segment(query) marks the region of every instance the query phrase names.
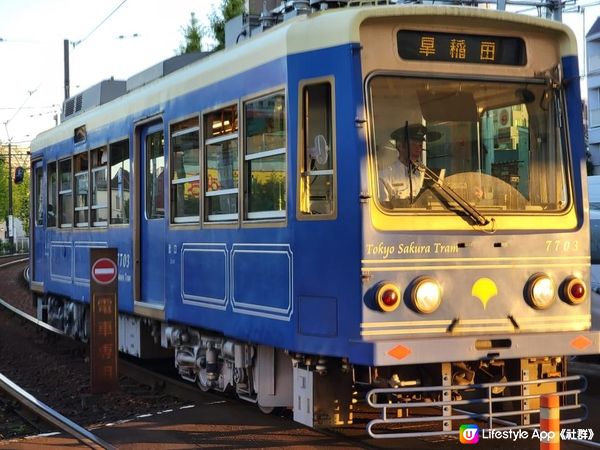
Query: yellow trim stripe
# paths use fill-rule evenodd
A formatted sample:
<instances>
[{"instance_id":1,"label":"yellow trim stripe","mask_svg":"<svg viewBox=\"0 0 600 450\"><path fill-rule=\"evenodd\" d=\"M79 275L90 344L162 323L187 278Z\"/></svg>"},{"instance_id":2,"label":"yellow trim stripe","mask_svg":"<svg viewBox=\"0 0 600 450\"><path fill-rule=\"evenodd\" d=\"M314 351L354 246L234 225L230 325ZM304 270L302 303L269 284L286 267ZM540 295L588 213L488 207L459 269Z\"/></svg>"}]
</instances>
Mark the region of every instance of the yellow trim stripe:
<instances>
[{"instance_id":1,"label":"yellow trim stripe","mask_svg":"<svg viewBox=\"0 0 600 450\"><path fill-rule=\"evenodd\" d=\"M361 260L361 264L386 263L403 263L426 262L441 262L464 261L532 261L540 260L547 261L551 256L524 256L522 257L476 257L470 258L466 257L448 258L432 258L398 259L365 259ZM557 256L551 258L554 260L565 260L574 261L581 259L583 264L590 263L590 256Z\"/></svg>"},{"instance_id":2,"label":"yellow trim stripe","mask_svg":"<svg viewBox=\"0 0 600 450\"><path fill-rule=\"evenodd\" d=\"M365 323L361 323L361 328L389 327L400 326L406 326L421 325L425 326L430 325L450 325L451 320L427 320L425 321L414 321L392 322L381 322Z\"/></svg>"},{"instance_id":3,"label":"yellow trim stripe","mask_svg":"<svg viewBox=\"0 0 600 450\"><path fill-rule=\"evenodd\" d=\"M591 321L591 314L581 315L566 316L568 317L562 316L556 316L534 317L515 317L515 319L518 323L525 322L536 322L549 321L553 321L564 322L566 317L571 320L571 322L583 321L586 320Z\"/></svg>"},{"instance_id":4,"label":"yellow trim stripe","mask_svg":"<svg viewBox=\"0 0 600 450\"><path fill-rule=\"evenodd\" d=\"M424 320L422 321L383 322L365 322L361 323L361 328L377 328L420 325L422 326L435 325L449 325L453 320ZM565 318L564 316L546 316L544 317L516 317L514 318L517 323L534 322L550 322L554 321L559 322L564 322ZM459 319L459 325L466 324L470 324L501 323L506 322L511 323L508 318L493 318L491 319ZM582 321L591 321L591 315L580 315L568 316L572 323Z\"/></svg>"},{"instance_id":5,"label":"yellow trim stripe","mask_svg":"<svg viewBox=\"0 0 600 450\"><path fill-rule=\"evenodd\" d=\"M428 329L417 329L395 330L379 330L365 331L361 332L362 337L363 336L389 335L396 334L412 334L435 333L446 333L447 328L430 328Z\"/></svg>"},{"instance_id":6,"label":"yellow trim stripe","mask_svg":"<svg viewBox=\"0 0 600 450\"><path fill-rule=\"evenodd\" d=\"M583 323L557 324L537 324L519 328L519 332L540 330L549 331L583 331L587 329L591 326L591 321ZM367 330L361 332L361 336L376 336L416 334L423 334L428 333L432 334L441 333L447 334L447 328L426 328L422 329L403 329L381 330ZM511 326L473 327L464 327L458 326L450 333L453 335L461 333L484 332L514 332L515 328Z\"/></svg>"},{"instance_id":7,"label":"yellow trim stripe","mask_svg":"<svg viewBox=\"0 0 600 450\"><path fill-rule=\"evenodd\" d=\"M438 265L403 267L378 267L360 268L364 272L381 272L404 271L423 271L435 269L453 270L468 269L500 269L523 268L537 268L537 265L529 264L508 264L506 265L494 264L488 265L476 265L444 266ZM566 263L562 264L544 264L544 267L565 267L570 268L590 267L591 263L583 263L575 267L571 264Z\"/></svg>"}]
</instances>

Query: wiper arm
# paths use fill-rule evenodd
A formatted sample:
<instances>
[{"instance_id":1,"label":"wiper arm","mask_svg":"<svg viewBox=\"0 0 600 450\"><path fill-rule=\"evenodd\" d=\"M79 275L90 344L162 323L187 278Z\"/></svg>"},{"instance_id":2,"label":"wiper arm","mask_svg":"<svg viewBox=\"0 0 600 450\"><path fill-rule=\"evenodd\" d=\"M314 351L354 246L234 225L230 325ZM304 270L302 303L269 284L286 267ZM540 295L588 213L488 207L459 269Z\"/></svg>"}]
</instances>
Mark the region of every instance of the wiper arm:
<instances>
[{"instance_id":1,"label":"wiper arm","mask_svg":"<svg viewBox=\"0 0 600 450\"><path fill-rule=\"evenodd\" d=\"M425 173L435 184L439 189L449 197L478 225L484 226L490 223L490 221L465 199L459 194L445 184L443 180L437 174L422 163L418 161L413 161L417 168Z\"/></svg>"}]
</instances>

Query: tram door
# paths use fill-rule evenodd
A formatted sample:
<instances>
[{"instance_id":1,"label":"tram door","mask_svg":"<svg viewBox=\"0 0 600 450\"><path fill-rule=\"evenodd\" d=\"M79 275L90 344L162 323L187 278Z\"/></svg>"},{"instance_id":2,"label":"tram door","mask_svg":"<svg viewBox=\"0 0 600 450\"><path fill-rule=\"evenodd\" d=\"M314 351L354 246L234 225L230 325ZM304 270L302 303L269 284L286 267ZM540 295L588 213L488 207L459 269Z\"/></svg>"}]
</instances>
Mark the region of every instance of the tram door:
<instances>
[{"instance_id":1,"label":"tram door","mask_svg":"<svg viewBox=\"0 0 600 450\"><path fill-rule=\"evenodd\" d=\"M160 307L165 305L165 255L166 214L165 203L166 199L165 190L166 174L166 162L163 127L162 123L145 128L141 133L140 196L139 230L140 234L140 300L149 306Z\"/></svg>"},{"instance_id":2,"label":"tram door","mask_svg":"<svg viewBox=\"0 0 600 450\"><path fill-rule=\"evenodd\" d=\"M33 170L33 190L32 194L33 204L33 213L31 231L32 237L30 242L32 246L31 253L32 257L30 261L30 275L32 284L43 281L45 261L45 243L44 214L46 209L44 203L45 196L43 194L43 164L41 160L36 161L32 164ZM53 220L54 216L52 211L46 212L47 220L47 226L54 226ZM54 202L51 196L52 192L48 192L47 209L53 208ZM49 179L48 182L49 186L53 185L50 178L56 179L56 173L49 171L48 174Z\"/></svg>"}]
</instances>

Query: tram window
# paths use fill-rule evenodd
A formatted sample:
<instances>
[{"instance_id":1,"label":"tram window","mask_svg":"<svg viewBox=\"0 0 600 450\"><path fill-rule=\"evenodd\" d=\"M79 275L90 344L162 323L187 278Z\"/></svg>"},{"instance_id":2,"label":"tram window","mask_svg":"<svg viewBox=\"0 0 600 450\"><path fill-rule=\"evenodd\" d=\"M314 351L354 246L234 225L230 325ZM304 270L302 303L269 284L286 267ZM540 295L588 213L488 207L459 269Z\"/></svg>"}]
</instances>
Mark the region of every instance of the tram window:
<instances>
[{"instance_id":1,"label":"tram window","mask_svg":"<svg viewBox=\"0 0 600 450\"><path fill-rule=\"evenodd\" d=\"M43 226L43 214L42 191L42 186L43 174L42 167L35 167L35 183L34 187L35 203L35 222L36 226Z\"/></svg>"},{"instance_id":2,"label":"tram window","mask_svg":"<svg viewBox=\"0 0 600 450\"><path fill-rule=\"evenodd\" d=\"M59 186L58 194L59 208L59 223L60 227L71 227L73 223L73 204L72 181L72 159L67 159L59 162L59 172L58 176Z\"/></svg>"},{"instance_id":3,"label":"tram window","mask_svg":"<svg viewBox=\"0 0 600 450\"><path fill-rule=\"evenodd\" d=\"M246 169L247 199L247 219L262 219L281 218L285 217L286 205L286 142L285 97L281 92L247 102L244 106L245 126L245 141L246 145L244 159Z\"/></svg>"},{"instance_id":4,"label":"tram window","mask_svg":"<svg viewBox=\"0 0 600 450\"><path fill-rule=\"evenodd\" d=\"M91 151L91 222L94 227L107 226L107 206L108 198L107 175L107 166L108 152L106 147L102 147Z\"/></svg>"},{"instance_id":5,"label":"tram window","mask_svg":"<svg viewBox=\"0 0 600 450\"><path fill-rule=\"evenodd\" d=\"M204 119L205 153L205 163L204 176L206 185L205 194L205 219L209 221L225 221L238 220L238 188L239 174L238 151L238 121L237 106L233 105L229 107L206 114Z\"/></svg>"},{"instance_id":6,"label":"tram window","mask_svg":"<svg viewBox=\"0 0 600 450\"><path fill-rule=\"evenodd\" d=\"M164 218L164 172L165 168L164 147L164 141L163 132L159 131L148 135L146 138L146 160L145 175L146 217L150 219Z\"/></svg>"},{"instance_id":7,"label":"tram window","mask_svg":"<svg viewBox=\"0 0 600 450\"><path fill-rule=\"evenodd\" d=\"M46 227L56 227L56 215L58 210L57 205L58 184L57 177L57 165L55 161L47 165L47 174L46 211L47 215L46 222Z\"/></svg>"},{"instance_id":8,"label":"tram window","mask_svg":"<svg viewBox=\"0 0 600 450\"><path fill-rule=\"evenodd\" d=\"M75 203L75 223L76 227L88 227L89 203L89 166L88 156L87 152L75 156L74 159Z\"/></svg>"},{"instance_id":9,"label":"tram window","mask_svg":"<svg viewBox=\"0 0 600 450\"><path fill-rule=\"evenodd\" d=\"M389 192L390 177L396 177L396 185L407 186L398 176L407 173L405 159L398 151L403 145L397 139L407 124L420 127L423 142L419 162L435 172L444 175L444 184L484 213L499 214L521 211L540 214L565 210L568 202L566 148L560 136L561 122L565 120L559 107L559 91L549 90L544 83L509 81L423 79L386 76L379 76L372 79L369 86L372 107L373 155L376 196L384 209L391 210L416 209L434 213L446 213L456 209L456 203L445 199L431 176L417 177L411 176L414 191L411 199L406 188L403 192Z\"/></svg>"},{"instance_id":10,"label":"tram window","mask_svg":"<svg viewBox=\"0 0 600 450\"><path fill-rule=\"evenodd\" d=\"M175 124L171 128L171 182L172 222L177 223L190 223L199 221L200 189L199 182L200 178L199 165L199 132L198 119L194 118Z\"/></svg>"},{"instance_id":11,"label":"tram window","mask_svg":"<svg viewBox=\"0 0 600 450\"><path fill-rule=\"evenodd\" d=\"M328 82L323 82L305 86L302 90L302 115L303 119L302 138L303 145L300 164L301 181L299 207L302 215L322 218L335 215L335 191L334 162L332 85Z\"/></svg>"},{"instance_id":12,"label":"tram window","mask_svg":"<svg viewBox=\"0 0 600 450\"><path fill-rule=\"evenodd\" d=\"M130 183L130 173L129 140L124 140L109 145L110 157L110 224L129 224Z\"/></svg>"}]
</instances>

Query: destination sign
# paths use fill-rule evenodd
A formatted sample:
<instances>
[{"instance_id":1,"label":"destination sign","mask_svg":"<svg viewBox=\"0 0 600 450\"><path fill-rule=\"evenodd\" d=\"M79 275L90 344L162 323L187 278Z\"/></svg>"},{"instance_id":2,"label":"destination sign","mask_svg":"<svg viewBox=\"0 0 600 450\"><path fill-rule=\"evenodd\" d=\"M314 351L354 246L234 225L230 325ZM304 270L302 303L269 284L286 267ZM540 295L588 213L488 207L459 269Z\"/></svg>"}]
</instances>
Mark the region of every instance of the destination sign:
<instances>
[{"instance_id":1,"label":"destination sign","mask_svg":"<svg viewBox=\"0 0 600 450\"><path fill-rule=\"evenodd\" d=\"M510 65L524 66L527 61L525 44L522 38L433 32L406 30L400 30L397 35L399 56L406 60L434 61Z\"/></svg>"}]
</instances>

